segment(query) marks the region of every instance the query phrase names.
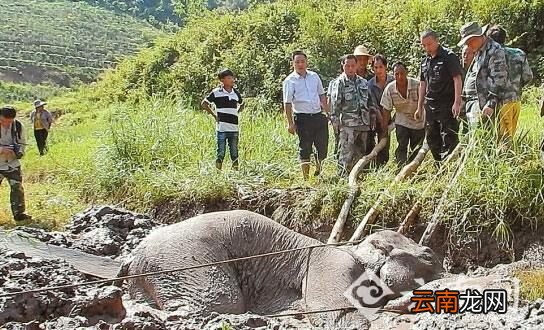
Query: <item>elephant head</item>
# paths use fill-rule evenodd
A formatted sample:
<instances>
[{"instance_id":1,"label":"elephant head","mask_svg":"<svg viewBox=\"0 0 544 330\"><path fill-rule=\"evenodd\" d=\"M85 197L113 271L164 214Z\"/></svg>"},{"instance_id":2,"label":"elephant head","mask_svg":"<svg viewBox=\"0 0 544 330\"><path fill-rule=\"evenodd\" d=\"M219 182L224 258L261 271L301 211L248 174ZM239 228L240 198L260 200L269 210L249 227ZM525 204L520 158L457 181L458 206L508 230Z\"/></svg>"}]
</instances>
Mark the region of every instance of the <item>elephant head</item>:
<instances>
[{"instance_id":1,"label":"elephant head","mask_svg":"<svg viewBox=\"0 0 544 330\"><path fill-rule=\"evenodd\" d=\"M353 248L356 256L366 269L375 273L396 294L415 289L427 282L440 278L444 270L438 258L430 248L420 245L400 234L396 232L388 230L384 230L368 236L365 240Z\"/></svg>"}]
</instances>

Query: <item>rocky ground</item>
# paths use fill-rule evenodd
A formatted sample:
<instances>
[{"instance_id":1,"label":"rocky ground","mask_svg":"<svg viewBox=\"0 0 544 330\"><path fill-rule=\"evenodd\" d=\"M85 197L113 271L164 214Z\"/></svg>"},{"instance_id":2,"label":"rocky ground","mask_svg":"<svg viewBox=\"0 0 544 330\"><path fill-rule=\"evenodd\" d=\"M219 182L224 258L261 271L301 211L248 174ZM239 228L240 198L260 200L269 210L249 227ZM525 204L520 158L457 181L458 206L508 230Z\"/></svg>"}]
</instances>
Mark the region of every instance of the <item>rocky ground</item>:
<instances>
[{"instance_id":1,"label":"rocky ground","mask_svg":"<svg viewBox=\"0 0 544 330\"><path fill-rule=\"evenodd\" d=\"M0 249L0 329L124 329L152 330L157 329L227 329L227 324L236 329L306 329L311 327L304 319L286 318L271 318L255 315L226 315L212 314L205 318L195 316L187 312L166 312L153 309L130 300L122 288L110 285L83 287L39 293L28 293L11 297L1 297L2 295L47 286L63 285L92 280L92 278L83 274L64 261L29 257L22 253ZM109 207L100 207L90 209L74 216L66 232L49 232L35 228L19 227L13 231L28 235L47 243L75 249L91 254L121 260L152 230L161 225L147 216ZM374 329L544 329L544 299L530 304L521 304L502 315L496 314L478 315L469 313L454 315L432 315L428 314L402 315L387 312L380 314L378 319L372 322ZM477 268L461 280L449 277L426 284L428 288L454 288L456 284L463 283L469 286L474 284L472 278L478 277L478 284L483 287L495 286L497 279L510 279L516 269L541 266L544 261L544 249L540 246L532 246L520 261L509 265L502 265L492 268ZM410 304L409 297L404 297L391 302L387 308L394 310L405 308Z\"/></svg>"},{"instance_id":2,"label":"rocky ground","mask_svg":"<svg viewBox=\"0 0 544 330\"><path fill-rule=\"evenodd\" d=\"M308 328L307 322L294 319L277 318L268 318L257 315L226 315L212 314L205 318L181 312L165 313L131 301L127 295L123 296L123 289L115 286L105 285L93 288L86 287L43 293L29 293L12 297L0 297L0 328L11 330L58 329L110 329L114 330L211 329L226 329L225 325L229 324L235 329L297 329ZM45 243L79 250L91 254L121 260L153 229L161 225L147 216L109 207L99 207L90 209L74 216L65 232L49 232L39 229L27 227L17 227L12 233L23 233ZM88 281L94 279L81 273L62 260L45 260L41 258L31 258L22 253L6 250L0 250L0 295L48 286L56 286Z\"/></svg>"}]
</instances>

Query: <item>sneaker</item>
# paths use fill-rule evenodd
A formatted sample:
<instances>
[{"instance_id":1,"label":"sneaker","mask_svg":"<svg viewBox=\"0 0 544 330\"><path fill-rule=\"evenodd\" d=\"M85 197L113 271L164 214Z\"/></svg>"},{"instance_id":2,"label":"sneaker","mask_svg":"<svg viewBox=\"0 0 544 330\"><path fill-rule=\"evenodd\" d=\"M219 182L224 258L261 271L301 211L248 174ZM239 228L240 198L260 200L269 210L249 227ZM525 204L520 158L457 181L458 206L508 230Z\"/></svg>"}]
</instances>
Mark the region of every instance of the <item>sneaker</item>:
<instances>
[{"instance_id":1,"label":"sneaker","mask_svg":"<svg viewBox=\"0 0 544 330\"><path fill-rule=\"evenodd\" d=\"M14 216L14 220L17 221L23 221L32 220L32 218L31 216L24 213Z\"/></svg>"}]
</instances>

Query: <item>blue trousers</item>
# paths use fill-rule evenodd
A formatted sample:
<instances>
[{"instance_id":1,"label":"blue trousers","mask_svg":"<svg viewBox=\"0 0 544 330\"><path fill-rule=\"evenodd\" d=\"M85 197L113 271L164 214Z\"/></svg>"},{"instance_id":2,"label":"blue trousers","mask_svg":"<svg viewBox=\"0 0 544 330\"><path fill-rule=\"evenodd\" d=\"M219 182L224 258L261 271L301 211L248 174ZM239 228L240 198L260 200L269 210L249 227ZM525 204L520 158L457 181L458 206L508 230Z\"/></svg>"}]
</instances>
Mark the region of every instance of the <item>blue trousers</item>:
<instances>
[{"instance_id":1,"label":"blue trousers","mask_svg":"<svg viewBox=\"0 0 544 330\"><path fill-rule=\"evenodd\" d=\"M217 132L217 162L222 163L225 157L227 144L228 142L230 157L233 163L238 163L238 152L239 132Z\"/></svg>"}]
</instances>

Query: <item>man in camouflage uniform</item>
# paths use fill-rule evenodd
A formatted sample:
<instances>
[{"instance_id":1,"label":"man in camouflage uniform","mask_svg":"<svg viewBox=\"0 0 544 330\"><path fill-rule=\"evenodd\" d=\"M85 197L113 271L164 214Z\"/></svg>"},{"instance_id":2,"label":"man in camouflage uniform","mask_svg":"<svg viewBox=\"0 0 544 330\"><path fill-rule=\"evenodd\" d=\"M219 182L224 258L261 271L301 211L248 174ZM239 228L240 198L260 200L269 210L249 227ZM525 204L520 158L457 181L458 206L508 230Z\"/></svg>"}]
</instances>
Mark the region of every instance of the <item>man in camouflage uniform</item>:
<instances>
[{"instance_id":1,"label":"man in camouflage uniform","mask_svg":"<svg viewBox=\"0 0 544 330\"><path fill-rule=\"evenodd\" d=\"M481 27L477 22L471 22L464 25L460 30L461 40L457 46L466 45L475 52L475 57L470 66L466 75L463 90L463 97L466 103L467 116L472 123L477 123L481 115L488 119L493 118L503 102L505 97L505 92L509 89L508 71L505 50L496 42L485 35L487 29Z\"/></svg>"},{"instance_id":2,"label":"man in camouflage uniform","mask_svg":"<svg viewBox=\"0 0 544 330\"><path fill-rule=\"evenodd\" d=\"M497 25L491 28L488 32L489 37L504 47L508 68L508 76L510 84L509 89L505 92L504 103L499 112L499 136L511 141L515 134L521 106L522 88L531 82L533 78L533 73L528 62L527 55L521 49L508 47L504 46L507 34L505 29Z\"/></svg>"},{"instance_id":3,"label":"man in camouflage uniform","mask_svg":"<svg viewBox=\"0 0 544 330\"><path fill-rule=\"evenodd\" d=\"M339 130L339 153L338 158L340 175L345 175L350 172L355 163L366 153L366 145L369 132L374 128L376 120L375 115L375 107L369 96L368 82L363 78L356 74L357 66L357 58L353 55L347 55L343 57L342 62L344 72L336 79L333 81L330 92L331 96L331 120L335 129Z\"/></svg>"},{"instance_id":4,"label":"man in camouflage uniform","mask_svg":"<svg viewBox=\"0 0 544 330\"><path fill-rule=\"evenodd\" d=\"M22 180L21 165L19 159L23 157L25 149L26 141L25 133L23 125L15 119L16 111L13 107L5 106L0 109L0 182L6 179L11 187L10 202L13 216L15 221L20 221L31 220L31 217L25 213L25 201L24 190L22 184Z\"/></svg>"}]
</instances>

